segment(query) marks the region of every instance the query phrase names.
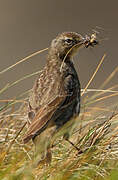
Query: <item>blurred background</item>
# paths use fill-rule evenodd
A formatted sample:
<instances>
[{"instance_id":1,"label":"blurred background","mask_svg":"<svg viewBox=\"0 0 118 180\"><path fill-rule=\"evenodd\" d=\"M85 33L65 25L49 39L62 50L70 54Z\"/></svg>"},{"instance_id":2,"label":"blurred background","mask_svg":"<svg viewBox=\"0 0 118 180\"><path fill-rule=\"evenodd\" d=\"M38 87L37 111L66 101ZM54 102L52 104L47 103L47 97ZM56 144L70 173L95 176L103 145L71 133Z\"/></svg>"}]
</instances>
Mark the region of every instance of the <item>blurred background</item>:
<instances>
[{"instance_id":1,"label":"blurred background","mask_svg":"<svg viewBox=\"0 0 118 180\"><path fill-rule=\"evenodd\" d=\"M90 34L95 30L99 32L98 36L100 40L100 45L92 49L90 48L81 50L78 54L74 59L75 64L81 83L82 88L84 88L92 75L104 53L108 54L107 55L100 69L95 78L89 88L99 88L106 79L118 65L117 55L118 53L117 45L118 39L118 2L116 1L101 0L97 1L93 0L89 1L83 0L69 0L61 1L50 0L52 1L40 0L0 0L0 71L10 66L26 56L44 48L49 47L51 40L56 37L57 34L66 31L73 31L78 32L83 35ZM44 52L19 65L5 73L0 76L0 90L7 84L15 81L26 75L42 69L46 62L46 56L47 52ZM24 81L11 88L10 88L1 95L0 99L10 99L22 93L27 90L32 88L34 80L37 76L34 76ZM118 83L118 72L110 83L104 88L110 87Z\"/></svg>"}]
</instances>

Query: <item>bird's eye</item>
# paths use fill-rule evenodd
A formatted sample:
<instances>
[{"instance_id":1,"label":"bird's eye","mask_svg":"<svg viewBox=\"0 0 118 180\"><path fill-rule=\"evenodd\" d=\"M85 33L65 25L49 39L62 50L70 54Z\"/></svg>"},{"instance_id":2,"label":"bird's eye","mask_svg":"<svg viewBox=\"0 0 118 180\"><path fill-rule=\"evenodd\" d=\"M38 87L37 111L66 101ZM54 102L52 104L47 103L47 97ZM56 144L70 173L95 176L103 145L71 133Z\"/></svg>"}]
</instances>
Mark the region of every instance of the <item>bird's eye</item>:
<instances>
[{"instance_id":1,"label":"bird's eye","mask_svg":"<svg viewBox=\"0 0 118 180\"><path fill-rule=\"evenodd\" d=\"M68 39L65 40L65 43L69 44L73 44L73 40L68 38Z\"/></svg>"}]
</instances>

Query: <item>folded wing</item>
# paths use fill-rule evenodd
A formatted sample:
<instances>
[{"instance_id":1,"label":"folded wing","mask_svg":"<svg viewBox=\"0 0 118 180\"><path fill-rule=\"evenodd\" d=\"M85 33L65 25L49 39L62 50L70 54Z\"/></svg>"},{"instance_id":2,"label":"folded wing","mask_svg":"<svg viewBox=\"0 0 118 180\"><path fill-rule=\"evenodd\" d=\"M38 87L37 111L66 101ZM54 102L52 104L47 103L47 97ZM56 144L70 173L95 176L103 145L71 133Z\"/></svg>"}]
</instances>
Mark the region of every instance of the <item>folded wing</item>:
<instances>
[{"instance_id":1,"label":"folded wing","mask_svg":"<svg viewBox=\"0 0 118 180\"><path fill-rule=\"evenodd\" d=\"M26 143L31 139L37 135L38 135L43 131L50 121L52 117L56 111L58 109L65 99L66 98L62 96L58 96L49 103L43 107L39 110L34 118L31 123L28 130L26 135L25 136L23 140L24 140L24 143Z\"/></svg>"}]
</instances>

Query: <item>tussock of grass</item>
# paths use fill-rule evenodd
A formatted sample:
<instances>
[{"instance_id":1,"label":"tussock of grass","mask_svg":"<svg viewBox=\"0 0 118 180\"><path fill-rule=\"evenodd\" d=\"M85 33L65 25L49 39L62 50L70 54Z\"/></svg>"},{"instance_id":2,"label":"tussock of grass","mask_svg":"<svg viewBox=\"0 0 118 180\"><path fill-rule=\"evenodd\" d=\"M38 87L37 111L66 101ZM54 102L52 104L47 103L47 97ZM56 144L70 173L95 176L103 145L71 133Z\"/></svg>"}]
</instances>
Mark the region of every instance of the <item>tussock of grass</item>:
<instances>
[{"instance_id":1,"label":"tussock of grass","mask_svg":"<svg viewBox=\"0 0 118 180\"><path fill-rule=\"evenodd\" d=\"M47 180L45 179L52 180L80 180L92 180L90 179L99 180L105 179L108 180L113 180L117 179L118 175L118 109L117 107L118 103L114 103L108 107L104 106L108 99L114 96L118 97L118 91L117 89L118 85L113 86L108 89L103 89L108 82L114 77L117 71L117 67L116 70L114 70L103 84L100 89L94 90L87 89L94 77L91 78L91 79L86 87L83 91L82 95L82 102L83 100L80 116L76 120L76 125L70 140L74 145L66 141L60 137L57 138L52 149L53 154L52 163L48 166L42 163L38 168L33 168L32 166L34 147L31 141L30 143L24 145L22 139L26 130L27 112L27 94L29 91L24 93L18 97L13 99L5 100L0 100L1 101L6 101L6 104L0 108L0 179L5 180L26 180L24 179L32 180L36 179ZM12 86L17 85L21 80L25 79L32 75L25 76L16 82L10 84L0 90L0 94ZM16 104L23 104L19 109L15 109ZM1 72L3 73L10 69L8 67L7 70ZM90 91L92 95L88 97ZM99 61L102 62L104 57ZM94 76L97 71L95 70Z\"/></svg>"}]
</instances>

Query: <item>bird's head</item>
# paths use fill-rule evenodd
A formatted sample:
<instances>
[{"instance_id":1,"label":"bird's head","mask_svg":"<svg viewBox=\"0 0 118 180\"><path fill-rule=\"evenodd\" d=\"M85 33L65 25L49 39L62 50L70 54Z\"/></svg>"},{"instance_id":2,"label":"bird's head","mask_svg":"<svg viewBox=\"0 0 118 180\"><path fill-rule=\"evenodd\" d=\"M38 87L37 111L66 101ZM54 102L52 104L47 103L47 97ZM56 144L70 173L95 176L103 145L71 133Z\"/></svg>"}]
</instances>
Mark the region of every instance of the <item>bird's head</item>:
<instances>
[{"instance_id":1,"label":"bird's head","mask_svg":"<svg viewBox=\"0 0 118 180\"><path fill-rule=\"evenodd\" d=\"M72 56L81 45L82 47L84 39L83 38L80 34L73 32L65 32L61 34L60 34L52 41L51 45L51 49L55 51L56 54L57 52L59 56L63 58L64 58L65 55L68 54L68 56Z\"/></svg>"},{"instance_id":2,"label":"bird's head","mask_svg":"<svg viewBox=\"0 0 118 180\"><path fill-rule=\"evenodd\" d=\"M62 60L66 55L66 57L70 57L74 55L78 50L79 48L84 47L88 47L89 45L92 46L93 44L93 40L92 42L88 42L90 41L90 37L88 41L88 35L87 38L82 37L80 34L73 32L65 32L61 34L60 34L53 40L52 41L50 49L50 52L53 54L58 54L58 55ZM95 46L95 43L94 44Z\"/></svg>"}]
</instances>

